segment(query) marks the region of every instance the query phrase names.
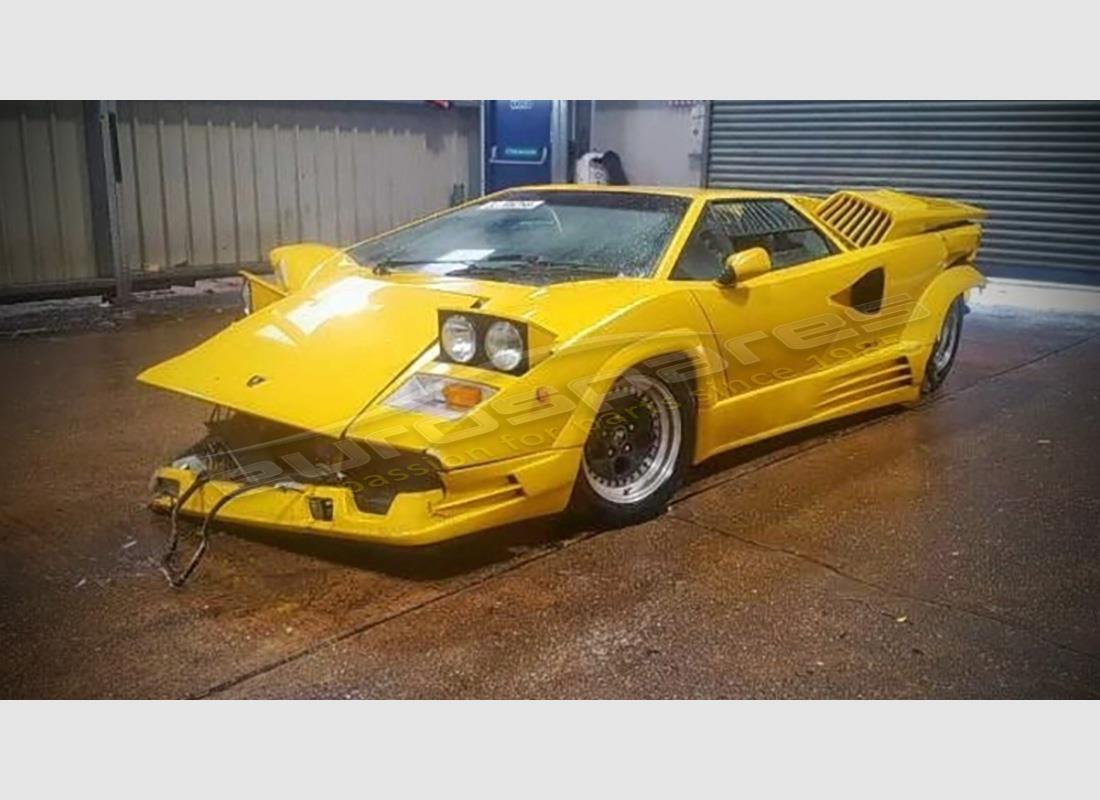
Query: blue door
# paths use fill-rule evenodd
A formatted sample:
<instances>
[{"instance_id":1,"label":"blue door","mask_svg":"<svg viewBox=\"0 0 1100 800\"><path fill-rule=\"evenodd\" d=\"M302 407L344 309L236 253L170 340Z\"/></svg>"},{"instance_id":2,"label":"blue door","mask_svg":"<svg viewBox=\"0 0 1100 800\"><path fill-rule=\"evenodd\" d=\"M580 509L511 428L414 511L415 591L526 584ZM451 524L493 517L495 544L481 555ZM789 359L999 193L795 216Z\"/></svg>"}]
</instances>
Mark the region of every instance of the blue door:
<instances>
[{"instance_id":1,"label":"blue door","mask_svg":"<svg viewBox=\"0 0 1100 800\"><path fill-rule=\"evenodd\" d=\"M531 100L486 100L485 123L485 193L517 185L551 183L551 126L553 101Z\"/></svg>"}]
</instances>

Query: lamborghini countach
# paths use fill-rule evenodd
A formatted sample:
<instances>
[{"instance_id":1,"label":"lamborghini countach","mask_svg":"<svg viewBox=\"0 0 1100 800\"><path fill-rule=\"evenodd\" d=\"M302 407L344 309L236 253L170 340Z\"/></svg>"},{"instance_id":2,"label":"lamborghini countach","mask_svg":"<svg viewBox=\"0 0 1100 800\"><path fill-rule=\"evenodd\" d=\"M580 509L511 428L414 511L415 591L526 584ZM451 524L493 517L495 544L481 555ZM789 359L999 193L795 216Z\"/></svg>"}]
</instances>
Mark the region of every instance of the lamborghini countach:
<instances>
[{"instance_id":1,"label":"lamborghini countach","mask_svg":"<svg viewBox=\"0 0 1100 800\"><path fill-rule=\"evenodd\" d=\"M975 265L982 211L967 204L886 190L841 190L827 197L752 191L553 185L506 190L439 213L346 248L310 243L278 247L270 254L271 275L245 274L245 315L199 346L142 372L139 381L201 400L212 409L203 439L154 473L152 506L176 515L400 545L426 544L521 520L576 508L605 526L633 523L664 511L689 467L724 451L801 427L879 407L917 403L944 383L958 352L967 293L984 282Z\"/></svg>"}]
</instances>

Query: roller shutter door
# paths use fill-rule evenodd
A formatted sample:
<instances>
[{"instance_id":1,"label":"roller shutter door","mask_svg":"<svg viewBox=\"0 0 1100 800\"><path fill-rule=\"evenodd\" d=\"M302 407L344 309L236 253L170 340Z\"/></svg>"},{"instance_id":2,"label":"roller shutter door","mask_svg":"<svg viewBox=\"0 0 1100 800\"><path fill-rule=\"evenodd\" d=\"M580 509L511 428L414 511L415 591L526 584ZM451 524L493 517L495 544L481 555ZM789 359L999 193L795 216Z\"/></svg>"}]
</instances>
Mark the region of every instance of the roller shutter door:
<instances>
[{"instance_id":1,"label":"roller shutter door","mask_svg":"<svg viewBox=\"0 0 1100 800\"><path fill-rule=\"evenodd\" d=\"M988 210L979 262L990 274L1076 282L1100 283L1100 102L774 102L714 101L710 109L707 154L707 185L717 187L762 188L826 194L840 187L886 187L967 201Z\"/></svg>"}]
</instances>

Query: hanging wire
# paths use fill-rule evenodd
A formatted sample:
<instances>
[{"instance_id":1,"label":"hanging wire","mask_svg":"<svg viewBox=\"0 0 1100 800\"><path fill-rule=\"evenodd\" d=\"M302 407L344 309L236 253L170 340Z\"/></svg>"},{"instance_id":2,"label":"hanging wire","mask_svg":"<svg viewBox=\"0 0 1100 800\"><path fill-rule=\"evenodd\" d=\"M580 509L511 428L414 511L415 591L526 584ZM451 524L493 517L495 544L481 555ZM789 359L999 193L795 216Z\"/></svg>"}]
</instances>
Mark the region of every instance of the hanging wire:
<instances>
[{"instance_id":1,"label":"hanging wire","mask_svg":"<svg viewBox=\"0 0 1100 800\"><path fill-rule=\"evenodd\" d=\"M208 550L209 542L209 529L217 514L228 502L249 491L276 483L280 480L281 475L251 483L241 485L218 499L206 514L198 531L199 543L183 570L177 570L173 563L173 558L177 550L181 536L178 521L178 513L191 496L211 480L211 476L205 471L199 473L193 482L179 497L173 505L171 512L171 531L169 541L161 560L161 570L172 587L181 588L191 576Z\"/></svg>"}]
</instances>

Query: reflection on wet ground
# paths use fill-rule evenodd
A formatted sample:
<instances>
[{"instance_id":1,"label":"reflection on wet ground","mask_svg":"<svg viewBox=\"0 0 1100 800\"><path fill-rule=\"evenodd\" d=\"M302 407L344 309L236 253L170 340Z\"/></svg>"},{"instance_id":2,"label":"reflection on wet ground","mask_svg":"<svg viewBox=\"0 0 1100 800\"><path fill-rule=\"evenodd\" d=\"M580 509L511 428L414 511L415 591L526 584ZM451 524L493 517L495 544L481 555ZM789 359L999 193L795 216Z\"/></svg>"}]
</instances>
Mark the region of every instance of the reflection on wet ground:
<instances>
[{"instance_id":1,"label":"reflection on wet ground","mask_svg":"<svg viewBox=\"0 0 1100 800\"><path fill-rule=\"evenodd\" d=\"M1092 696L1100 694L1100 565L1097 424L1100 411L1100 344L1086 323L973 314L968 319L960 363L941 399L920 409L878 412L745 448L699 467L668 515L634 528L599 533L560 517L499 530L423 550L399 550L245 530L220 531L197 579L183 591L172 591L154 566L168 523L145 509L150 468L195 440L207 411L201 404L136 385L137 371L206 337L226 323L225 314L196 313L136 322L114 330L0 340L4 458L0 468L0 695L17 697L98 696Z\"/></svg>"}]
</instances>

